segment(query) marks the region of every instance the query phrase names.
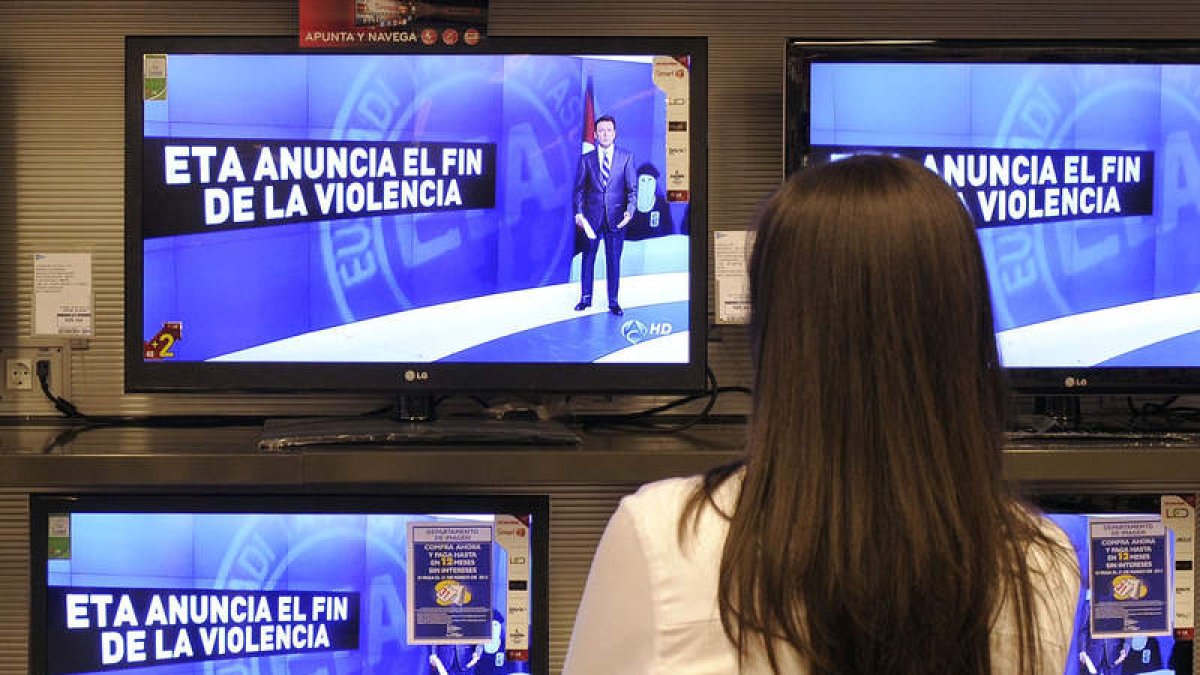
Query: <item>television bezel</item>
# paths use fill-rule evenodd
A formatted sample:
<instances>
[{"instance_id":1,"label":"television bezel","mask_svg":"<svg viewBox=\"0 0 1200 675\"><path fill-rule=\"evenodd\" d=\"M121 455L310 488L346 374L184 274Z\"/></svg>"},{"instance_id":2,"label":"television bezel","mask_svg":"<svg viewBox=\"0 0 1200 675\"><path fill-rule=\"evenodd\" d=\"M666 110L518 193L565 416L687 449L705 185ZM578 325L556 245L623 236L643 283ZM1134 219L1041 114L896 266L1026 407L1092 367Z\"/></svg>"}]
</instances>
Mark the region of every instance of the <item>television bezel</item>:
<instances>
[{"instance_id":1,"label":"television bezel","mask_svg":"<svg viewBox=\"0 0 1200 675\"><path fill-rule=\"evenodd\" d=\"M284 393L389 392L404 396L455 393L650 394L695 393L706 388L708 316L708 257L707 116L708 49L705 37L487 37L477 45L393 46L385 50L344 48L303 49L294 35L267 36L127 36L125 46L125 189L124 386L126 393L199 392ZM688 363L598 363L294 362L148 362L143 359L143 253L141 197L144 114L142 84L142 55L172 53L345 55L438 54L686 55L690 57L689 144L690 149Z\"/></svg>"},{"instance_id":2,"label":"television bezel","mask_svg":"<svg viewBox=\"0 0 1200 675\"><path fill-rule=\"evenodd\" d=\"M197 493L137 493L59 492L32 493L29 497L29 596L28 665L30 675L47 675L47 636L44 628L47 620L46 591L48 584L48 515L61 513L189 513L206 514L263 513L426 514L528 513L533 520L530 541L530 649L529 672L548 674L550 653L549 580L550 497L544 493L513 494L435 491L397 493L393 491L385 494L357 493L249 493L235 492Z\"/></svg>"},{"instance_id":3,"label":"television bezel","mask_svg":"<svg viewBox=\"0 0 1200 675\"><path fill-rule=\"evenodd\" d=\"M1195 64L1200 68L1200 43L1175 40L1117 40L1083 39L1038 40L1002 39L832 39L793 37L787 40L785 59L784 115L784 176L808 165L811 151L809 119L811 108L809 74L813 62L903 63L1030 63ZM1033 395L1166 394L1200 393L1200 366L1124 367L1004 367L1009 387L1016 393Z\"/></svg>"}]
</instances>

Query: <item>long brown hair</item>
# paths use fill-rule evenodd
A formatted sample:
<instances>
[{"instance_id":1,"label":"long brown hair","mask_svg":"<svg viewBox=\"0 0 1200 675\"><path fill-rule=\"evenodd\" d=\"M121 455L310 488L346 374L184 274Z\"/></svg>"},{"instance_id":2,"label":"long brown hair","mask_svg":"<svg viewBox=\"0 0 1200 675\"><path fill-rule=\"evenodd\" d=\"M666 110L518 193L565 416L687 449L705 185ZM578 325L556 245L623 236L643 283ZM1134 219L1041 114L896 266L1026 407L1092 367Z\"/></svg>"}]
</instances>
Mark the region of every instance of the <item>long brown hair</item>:
<instances>
[{"instance_id":1,"label":"long brown hair","mask_svg":"<svg viewBox=\"0 0 1200 675\"><path fill-rule=\"evenodd\" d=\"M725 631L743 658L763 647L774 672L780 672L780 649L793 649L815 675L991 674L989 633L1002 603L1015 612L1021 673L1031 673L1041 661L1027 555L1029 545L1055 548L1001 476L1004 391L985 271L972 220L950 187L916 162L876 156L845 159L796 174L768 200L759 216L750 270L755 387L744 472L729 466L711 471L679 521L681 538L727 478L743 476L721 563L718 602Z\"/></svg>"}]
</instances>

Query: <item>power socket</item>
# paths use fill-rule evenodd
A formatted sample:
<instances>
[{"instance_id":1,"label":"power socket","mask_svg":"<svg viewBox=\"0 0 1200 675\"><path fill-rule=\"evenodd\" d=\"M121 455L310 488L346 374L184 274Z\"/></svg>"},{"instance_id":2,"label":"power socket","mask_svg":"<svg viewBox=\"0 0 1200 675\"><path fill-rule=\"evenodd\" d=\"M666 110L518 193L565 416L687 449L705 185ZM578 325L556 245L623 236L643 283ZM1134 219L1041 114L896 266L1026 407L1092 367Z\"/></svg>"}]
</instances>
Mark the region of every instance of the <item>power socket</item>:
<instances>
[{"instance_id":1,"label":"power socket","mask_svg":"<svg viewBox=\"0 0 1200 675\"><path fill-rule=\"evenodd\" d=\"M44 361L49 364L48 383L50 391L57 396L69 400L71 396L70 366L72 349L70 343L34 338L17 344L0 346L0 367L4 367L4 380L0 387L0 416L25 415L59 415L58 411L42 392L38 376L37 363Z\"/></svg>"},{"instance_id":2,"label":"power socket","mask_svg":"<svg viewBox=\"0 0 1200 675\"><path fill-rule=\"evenodd\" d=\"M13 391L32 390L35 376L33 361L28 358L7 358L5 362L5 388Z\"/></svg>"}]
</instances>

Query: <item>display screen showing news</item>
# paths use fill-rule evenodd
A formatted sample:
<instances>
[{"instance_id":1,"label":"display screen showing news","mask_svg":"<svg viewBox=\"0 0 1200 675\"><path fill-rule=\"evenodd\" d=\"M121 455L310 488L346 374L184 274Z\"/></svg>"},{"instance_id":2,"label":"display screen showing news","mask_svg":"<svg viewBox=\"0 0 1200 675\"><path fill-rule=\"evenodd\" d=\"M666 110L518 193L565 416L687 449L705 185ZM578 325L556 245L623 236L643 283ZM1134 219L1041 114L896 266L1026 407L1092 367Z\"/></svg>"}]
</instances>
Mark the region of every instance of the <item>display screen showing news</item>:
<instances>
[{"instance_id":1,"label":"display screen showing news","mask_svg":"<svg viewBox=\"0 0 1200 675\"><path fill-rule=\"evenodd\" d=\"M902 51L874 61L861 55L842 61L828 53L812 59L807 74L809 160L824 161L861 152L905 155L925 165L951 184L975 219L989 274L1002 361L1009 368L1200 367L1200 223L1200 120L1195 93L1200 85L1200 63L1093 63L1077 56L1054 63L1036 63L1029 57L999 64L1005 57L962 48L935 53L933 47L905 61Z\"/></svg>"},{"instance_id":2,"label":"display screen showing news","mask_svg":"<svg viewBox=\"0 0 1200 675\"><path fill-rule=\"evenodd\" d=\"M689 330L692 285L689 165L689 60L670 54L504 54L480 53L171 53L153 56L157 76L142 102L138 237L142 252L142 358L147 363L216 361L266 363L690 363ZM594 309L573 311L582 293L587 238L576 223L580 169L596 146L594 122L603 115L615 118L614 177L608 182L624 224L596 222L597 237L619 236L619 244L594 245ZM619 297L609 297L608 275L619 275ZM625 316L609 316L608 305L620 301Z\"/></svg>"}]
</instances>

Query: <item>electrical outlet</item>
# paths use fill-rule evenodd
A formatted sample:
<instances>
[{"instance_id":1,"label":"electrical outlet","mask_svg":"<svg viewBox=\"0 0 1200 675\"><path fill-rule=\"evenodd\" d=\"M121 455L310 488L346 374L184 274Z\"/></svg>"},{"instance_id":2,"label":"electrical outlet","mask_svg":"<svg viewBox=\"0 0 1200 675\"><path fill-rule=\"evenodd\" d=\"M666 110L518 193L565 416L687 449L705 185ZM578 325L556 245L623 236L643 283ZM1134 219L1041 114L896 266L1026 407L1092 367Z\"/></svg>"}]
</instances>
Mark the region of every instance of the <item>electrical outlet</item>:
<instances>
[{"instance_id":1,"label":"electrical outlet","mask_svg":"<svg viewBox=\"0 0 1200 675\"><path fill-rule=\"evenodd\" d=\"M34 370L33 360L27 358L7 358L5 362L5 388L12 391L33 390Z\"/></svg>"},{"instance_id":2,"label":"electrical outlet","mask_svg":"<svg viewBox=\"0 0 1200 675\"><path fill-rule=\"evenodd\" d=\"M43 393L38 375L37 364L44 361L48 364L48 387L55 396L71 400L70 366L72 349L69 343L49 339L31 338L14 345L0 346L0 367L4 367L4 377L0 387L0 417L12 415L59 415L54 405Z\"/></svg>"}]
</instances>

